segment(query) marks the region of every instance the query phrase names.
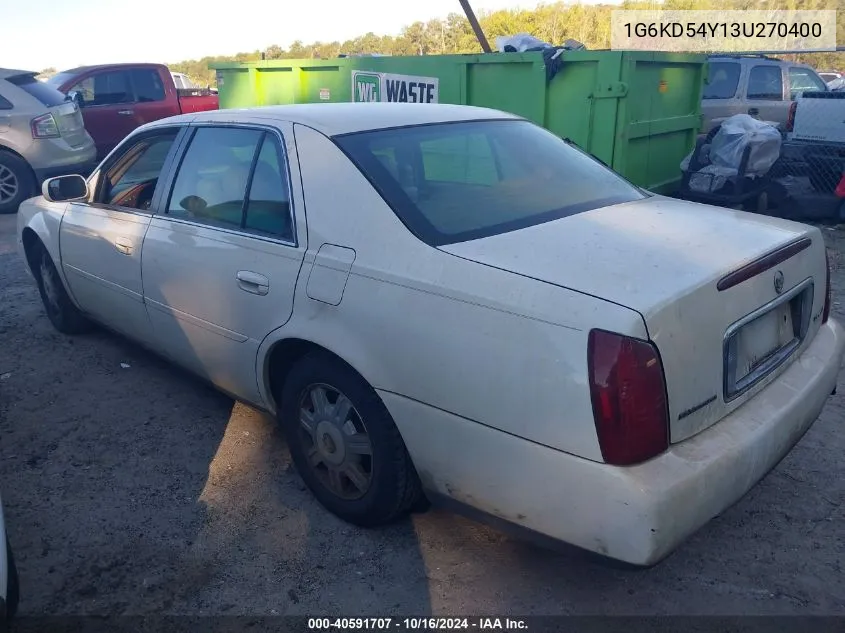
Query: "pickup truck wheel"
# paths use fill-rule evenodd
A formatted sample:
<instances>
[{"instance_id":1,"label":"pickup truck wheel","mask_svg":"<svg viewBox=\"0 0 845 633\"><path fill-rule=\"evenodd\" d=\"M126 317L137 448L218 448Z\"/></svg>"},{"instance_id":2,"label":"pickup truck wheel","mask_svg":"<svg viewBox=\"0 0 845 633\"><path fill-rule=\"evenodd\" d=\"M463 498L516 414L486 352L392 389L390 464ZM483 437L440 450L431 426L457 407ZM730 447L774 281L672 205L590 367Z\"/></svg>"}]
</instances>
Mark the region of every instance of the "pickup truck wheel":
<instances>
[{"instance_id":1,"label":"pickup truck wheel","mask_svg":"<svg viewBox=\"0 0 845 633\"><path fill-rule=\"evenodd\" d=\"M16 213L21 202L35 194L35 182L29 165L19 157L8 152L0 151L0 214Z\"/></svg>"},{"instance_id":2,"label":"pickup truck wheel","mask_svg":"<svg viewBox=\"0 0 845 633\"><path fill-rule=\"evenodd\" d=\"M91 323L73 303L69 297L51 257L44 247L40 245L40 256L38 260L38 268L34 272L36 277L40 295L48 317L54 327L60 332L70 335L84 333L90 329Z\"/></svg>"},{"instance_id":3,"label":"pickup truck wheel","mask_svg":"<svg viewBox=\"0 0 845 633\"><path fill-rule=\"evenodd\" d=\"M306 354L291 370L283 386L279 412L293 461L301 477L320 503L343 520L360 526L371 527L392 522L419 506L422 495L420 482L400 434L384 404L371 386L349 366L324 351Z\"/></svg>"},{"instance_id":4,"label":"pickup truck wheel","mask_svg":"<svg viewBox=\"0 0 845 633\"><path fill-rule=\"evenodd\" d=\"M6 549L7 571L7 586L5 608L5 617L7 621L13 618L17 611L19 600L19 579L17 570L10 545L7 536L5 545Z\"/></svg>"}]
</instances>

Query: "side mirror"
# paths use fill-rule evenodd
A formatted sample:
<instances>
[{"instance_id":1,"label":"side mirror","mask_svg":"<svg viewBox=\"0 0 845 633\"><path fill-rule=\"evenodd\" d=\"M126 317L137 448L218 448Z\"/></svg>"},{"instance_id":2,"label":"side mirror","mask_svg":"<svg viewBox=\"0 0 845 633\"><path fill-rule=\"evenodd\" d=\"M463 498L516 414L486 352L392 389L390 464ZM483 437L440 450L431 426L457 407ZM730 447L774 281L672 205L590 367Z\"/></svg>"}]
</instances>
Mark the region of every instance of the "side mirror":
<instances>
[{"instance_id":1,"label":"side mirror","mask_svg":"<svg viewBox=\"0 0 845 633\"><path fill-rule=\"evenodd\" d=\"M67 94L68 99L77 105L81 109L84 105L84 101L80 92L76 91L72 91Z\"/></svg>"},{"instance_id":2,"label":"side mirror","mask_svg":"<svg viewBox=\"0 0 845 633\"><path fill-rule=\"evenodd\" d=\"M83 200L87 198L88 194L88 185L86 180L80 175L67 175L51 178L45 181L42 186L42 194L45 199L51 202L65 202Z\"/></svg>"}]
</instances>

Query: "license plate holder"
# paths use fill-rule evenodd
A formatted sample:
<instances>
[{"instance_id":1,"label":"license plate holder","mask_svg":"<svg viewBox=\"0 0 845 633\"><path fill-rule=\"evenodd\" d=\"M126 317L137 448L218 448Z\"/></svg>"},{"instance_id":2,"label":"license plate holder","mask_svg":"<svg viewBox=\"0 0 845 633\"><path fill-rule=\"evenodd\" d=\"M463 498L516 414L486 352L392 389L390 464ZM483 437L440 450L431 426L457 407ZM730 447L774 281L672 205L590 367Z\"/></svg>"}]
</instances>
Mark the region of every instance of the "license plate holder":
<instances>
[{"instance_id":1,"label":"license plate holder","mask_svg":"<svg viewBox=\"0 0 845 633\"><path fill-rule=\"evenodd\" d=\"M728 329L725 337L724 352L724 396L726 402L736 398L762 380L788 359L802 343L809 328L813 296L813 282L809 279L777 299L742 319Z\"/></svg>"}]
</instances>

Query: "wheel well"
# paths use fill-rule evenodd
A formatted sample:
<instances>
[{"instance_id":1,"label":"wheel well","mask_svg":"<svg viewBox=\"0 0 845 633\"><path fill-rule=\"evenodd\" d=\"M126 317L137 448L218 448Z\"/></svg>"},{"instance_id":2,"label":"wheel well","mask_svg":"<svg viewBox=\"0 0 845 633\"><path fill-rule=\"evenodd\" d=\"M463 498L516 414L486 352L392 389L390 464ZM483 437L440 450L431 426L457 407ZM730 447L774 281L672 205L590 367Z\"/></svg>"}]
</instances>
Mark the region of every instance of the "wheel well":
<instances>
[{"instance_id":1,"label":"wheel well","mask_svg":"<svg viewBox=\"0 0 845 633\"><path fill-rule=\"evenodd\" d=\"M303 339L289 338L278 342L270 349L266 375L269 387L269 391L277 408L280 403L281 391L288 374L296 362L309 353L318 351L323 352L332 356L358 373L349 363L335 353L320 345Z\"/></svg>"},{"instance_id":2,"label":"wheel well","mask_svg":"<svg viewBox=\"0 0 845 633\"><path fill-rule=\"evenodd\" d=\"M42 247L43 249L43 243L33 229L27 227L23 229L22 237L22 241L27 262L32 273L37 276L39 270L37 258Z\"/></svg>"}]
</instances>

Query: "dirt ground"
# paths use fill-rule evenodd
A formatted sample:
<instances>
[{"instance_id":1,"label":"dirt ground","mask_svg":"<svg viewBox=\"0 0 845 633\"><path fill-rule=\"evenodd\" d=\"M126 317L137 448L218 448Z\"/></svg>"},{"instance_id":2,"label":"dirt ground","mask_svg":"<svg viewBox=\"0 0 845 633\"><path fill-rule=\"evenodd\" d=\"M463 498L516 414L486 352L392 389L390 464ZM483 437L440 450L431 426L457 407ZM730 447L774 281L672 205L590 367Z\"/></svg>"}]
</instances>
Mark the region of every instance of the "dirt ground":
<instances>
[{"instance_id":1,"label":"dirt ground","mask_svg":"<svg viewBox=\"0 0 845 633\"><path fill-rule=\"evenodd\" d=\"M44 315L35 286L14 251L15 216L0 216L0 483L9 537L18 561L22 585L21 615L64 614L307 614L380 615L416 614L845 614L845 458L845 385L842 381L815 425L788 457L739 503L706 526L665 562L648 571L627 571L611 568L570 553L552 553L443 511L431 511L386 529L367 531L341 523L315 503L292 468L285 442L271 419L231 400L125 340L106 332L70 339L55 332ZM845 263L837 258L833 281L836 296L845 297ZM843 253L845 231L824 229L830 246ZM844 303L837 302L834 313L842 319Z\"/></svg>"}]
</instances>

